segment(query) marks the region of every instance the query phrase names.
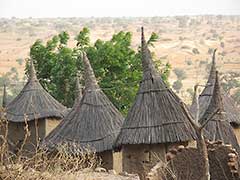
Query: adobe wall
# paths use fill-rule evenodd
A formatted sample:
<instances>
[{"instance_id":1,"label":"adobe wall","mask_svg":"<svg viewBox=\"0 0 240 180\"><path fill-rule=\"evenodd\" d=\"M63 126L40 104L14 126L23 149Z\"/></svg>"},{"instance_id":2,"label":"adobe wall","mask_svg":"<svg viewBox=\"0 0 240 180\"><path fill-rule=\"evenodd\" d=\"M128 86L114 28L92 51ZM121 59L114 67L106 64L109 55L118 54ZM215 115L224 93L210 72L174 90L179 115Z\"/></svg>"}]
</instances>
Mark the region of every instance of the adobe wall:
<instances>
[{"instance_id":1,"label":"adobe wall","mask_svg":"<svg viewBox=\"0 0 240 180\"><path fill-rule=\"evenodd\" d=\"M181 145L187 146L189 142L182 142L180 143L175 143L155 144L149 145L145 144L137 145L127 145L123 146L122 151L122 171L126 171L126 172L134 174L138 174L141 180L144 180L147 174L150 170L153 167L160 161L166 162L166 154L168 151L174 147Z\"/></svg>"},{"instance_id":2,"label":"adobe wall","mask_svg":"<svg viewBox=\"0 0 240 180\"><path fill-rule=\"evenodd\" d=\"M142 144L144 145L125 145L122 149L122 165L123 171L134 174L138 174L141 180L145 179L146 174L147 174L154 165L161 160L161 161L165 161L166 148L164 144L146 145Z\"/></svg>"},{"instance_id":3,"label":"adobe wall","mask_svg":"<svg viewBox=\"0 0 240 180\"><path fill-rule=\"evenodd\" d=\"M28 154L34 151L36 147L37 141L37 137L38 135L38 139L41 140L44 138L46 133L45 128L45 119L40 119L42 120L38 120L37 132L36 134L35 122L34 120L28 122L28 127L30 134L30 136L28 137L24 146L24 151ZM25 134L25 129L24 131L25 125L25 123L23 122L16 123L14 122L9 122L8 127L8 137L15 145L15 152L20 148L24 140Z\"/></svg>"},{"instance_id":4,"label":"adobe wall","mask_svg":"<svg viewBox=\"0 0 240 180\"><path fill-rule=\"evenodd\" d=\"M113 154L112 150L107 150L109 151L105 151L97 154L101 157L102 161L102 167L103 167L108 170L114 169L113 168Z\"/></svg>"},{"instance_id":5,"label":"adobe wall","mask_svg":"<svg viewBox=\"0 0 240 180\"><path fill-rule=\"evenodd\" d=\"M57 125L62 121L60 119L52 118L47 118L46 121L46 135L44 136L47 136L53 129L57 127Z\"/></svg>"}]
</instances>

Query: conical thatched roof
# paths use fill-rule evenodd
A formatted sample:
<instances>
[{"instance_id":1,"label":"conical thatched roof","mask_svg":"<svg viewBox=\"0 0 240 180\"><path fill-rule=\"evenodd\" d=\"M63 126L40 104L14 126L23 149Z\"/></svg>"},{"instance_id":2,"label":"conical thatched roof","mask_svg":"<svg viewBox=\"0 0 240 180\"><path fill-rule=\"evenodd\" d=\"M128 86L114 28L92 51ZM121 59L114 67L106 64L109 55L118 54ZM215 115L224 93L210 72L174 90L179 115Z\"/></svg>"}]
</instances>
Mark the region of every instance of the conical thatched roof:
<instances>
[{"instance_id":1,"label":"conical thatched roof","mask_svg":"<svg viewBox=\"0 0 240 180\"><path fill-rule=\"evenodd\" d=\"M224 142L226 144L232 144L234 148L238 149L239 151L239 146L237 140L237 139L229 122L227 119L226 112L225 114L223 103L223 99L219 82L218 76L218 72L216 70L216 75L215 82L213 90L213 94L211 100L211 101L200 122L202 124L207 120L216 109L219 109L218 113L213 116L210 120L205 127L206 133L205 131L205 135L209 140L213 141L217 141L220 140Z\"/></svg>"},{"instance_id":2,"label":"conical thatched roof","mask_svg":"<svg viewBox=\"0 0 240 180\"><path fill-rule=\"evenodd\" d=\"M168 143L180 142L185 141L191 140L196 136L183 109L180 98L166 85L159 74L157 73L152 60L151 54L147 46L144 36L143 27L142 29L142 45L141 49L142 53L143 78L140 85L135 101L128 114L121 129L121 131L117 139L116 144L117 147L126 144L145 144Z\"/></svg>"},{"instance_id":3,"label":"conical thatched roof","mask_svg":"<svg viewBox=\"0 0 240 180\"><path fill-rule=\"evenodd\" d=\"M5 108L7 105L7 95L6 84L4 84L3 91L2 103L2 107Z\"/></svg>"},{"instance_id":4,"label":"conical thatched roof","mask_svg":"<svg viewBox=\"0 0 240 180\"><path fill-rule=\"evenodd\" d=\"M75 152L82 148L89 148L94 150L97 152L101 152L107 150L111 150L122 125L123 119L122 115L120 113L114 106L103 92L98 85L93 71L89 61L87 57L84 52L83 58L83 62L85 71L85 89L82 97L78 104L64 119L46 138L43 144L51 150L55 149L59 145L67 143L68 147L71 152Z\"/></svg>"},{"instance_id":5,"label":"conical thatched roof","mask_svg":"<svg viewBox=\"0 0 240 180\"><path fill-rule=\"evenodd\" d=\"M211 101L215 80L216 74L215 76L216 70L216 63L215 58L216 48L213 53L212 64L208 80L206 86L200 95L198 100L199 106L199 118L197 119L201 119L203 116ZM231 124L236 125L240 125L240 110L233 104L235 104L233 99L229 96L222 90L223 96L223 105L226 112L228 118L227 119ZM196 103L192 103L192 105L190 108L190 112L195 118L197 110L196 107Z\"/></svg>"},{"instance_id":6,"label":"conical thatched roof","mask_svg":"<svg viewBox=\"0 0 240 180\"><path fill-rule=\"evenodd\" d=\"M28 81L25 85L22 90L16 98L6 106L6 116L9 121L16 122L24 122L25 116L27 120L28 121L32 121L30 120L52 117L57 118L63 118L63 115L66 110L66 108L56 100L48 93L45 91L39 82L36 76L36 74L33 63L31 60L30 71Z\"/></svg>"}]
</instances>

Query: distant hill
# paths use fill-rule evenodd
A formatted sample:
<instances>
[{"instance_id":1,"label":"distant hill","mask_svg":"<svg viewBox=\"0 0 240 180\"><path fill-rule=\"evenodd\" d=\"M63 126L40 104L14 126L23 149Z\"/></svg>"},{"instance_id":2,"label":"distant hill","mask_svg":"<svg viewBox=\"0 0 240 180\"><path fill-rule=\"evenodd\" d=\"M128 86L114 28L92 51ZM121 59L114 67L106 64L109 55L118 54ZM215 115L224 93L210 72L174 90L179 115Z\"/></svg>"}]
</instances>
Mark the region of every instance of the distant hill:
<instances>
[{"instance_id":1,"label":"distant hill","mask_svg":"<svg viewBox=\"0 0 240 180\"><path fill-rule=\"evenodd\" d=\"M218 48L217 61L220 71L225 73L231 71L240 72L240 16L177 16L175 17L163 17L141 18L60 18L38 19L29 18L27 19L20 19L14 18L10 19L0 18L0 76L5 74L10 71L13 72L18 72L20 79L23 77L24 73L25 58L29 57L29 48L37 39L41 39L45 41L62 31L68 31L71 35L71 40L69 46L75 45L74 39L75 35L85 26L89 28L91 32L91 39L93 42L98 39L106 40L111 38L114 33L121 31L130 31L133 35L133 47L137 48L140 43L140 27L144 25L147 37L153 32L159 33L160 39L152 50L156 52L157 56L161 61L170 63L175 71L171 73L170 79L171 85L177 78L175 74L176 68L184 71L186 78L182 81L183 87L180 92L181 97L189 102L190 94L188 93L196 82L205 83L211 57L212 48Z\"/></svg>"}]
</instances>

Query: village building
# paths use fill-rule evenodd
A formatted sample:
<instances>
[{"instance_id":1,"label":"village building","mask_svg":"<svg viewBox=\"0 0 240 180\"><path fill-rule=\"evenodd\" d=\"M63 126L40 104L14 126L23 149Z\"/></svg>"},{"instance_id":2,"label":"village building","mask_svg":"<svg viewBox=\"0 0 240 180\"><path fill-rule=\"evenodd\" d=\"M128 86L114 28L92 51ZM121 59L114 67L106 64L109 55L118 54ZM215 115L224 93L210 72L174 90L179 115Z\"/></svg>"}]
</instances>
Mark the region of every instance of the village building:
<instances>
[{"instance_id":1,"label":"village building","mask_svg":"<svg viewBox=\"0 0 240 180\"><path fill-rule=\"evenodd\" d=\"M212 98L214 86L216 78L216 59L215 61L216 48L213 53L212 62L211 68L207 83L198 98L198 101L195 100L192 104L190 108L190 111L194 118L200 120L203 116L208 108ZM227 118L225 118L229 121L233 128L238 140L239 143L240 141L240 110L235 104L233 99L221 88L223 105Z\"/></svg>"},{"instance_id":2,"label":"village building","mask_svg":"<svg viewBox=\"0 0 240 180\"><path fill-rule=\"evenodd\" d=\"M201 119L199 121L202 125L206 120L210 119L207 123L205 127L204 136L211 141L215 142L216 141L221 141L225 144L230 144L239 152L240 148L235 134L232 127L227 119L228 117L225 111L223 104L223 96L221 92L221 88L219 82L218 71L216 71L215 83L213 88L213 92L210 104L209 105ZM212 116L213 112L217 110L218 108L218 112L214 115Z\"/></svg>"},{"instance_id":3,"label":"village building","mask_svg":"<svg viewBox=\"0 0 240 180\"><path fill-rule=\"evenodd\" d=\"M5 110L5 116L8 122L8 140L15 144L15 150L21 147L24 142L24 152L32 152L43 138L58 125L60 121L63 117L66 108L56 100L42 87L37 78L33 63L31 60L29 77L27 82L19 94L10 103L6 105ZM28 130L28 138L26 132L26 126Z\"/></svg>"},{"instance_id":4,"label":"village building","mask_svg":"<svg viewBox=\"0 0 240 180\"><path fill-rule=\"evenodd\" d=\"M123 120L123 116L121 114L110 101L100 88L98 84L92 68L88 59L85 53L83 53L83 62L85 74L85 88L81 100L78 100L78 104L75 104L71 111L64 119L55 130L50 133L45 139L42 146L46 146L48 150L53 152L57 150L61 145L67 145L67 150L72 153L76 153L84 151L84 149L88 149L96 152L97 154L103 160L102 166L108 169L113 169L114 154L112 150L114 143L122 125Z\"/></svg>"},{"instance_id":5,"label":"village building","mask_svg":"<svg viewBox=\"0 0 240 180\"><path fill-rule=\"evenodd\" d=\"M151 53L147 46L144 35L143 28L142 29L142 36L141 49L142 57L143 77L140 83L140 86L134 102L127 115L115 144L116 149L122 152L122 171L125 171L129 173L135 173L139 174L141 179L144 179L147 172L159 161L165 161L165 156L168 150L174 146L181 145L187 146L189 142L194 141L195 137L195 133L184 110L183 104L181 100L164 82L160 74L156 70L152 60Z\"/></svg>"}]
</instances>

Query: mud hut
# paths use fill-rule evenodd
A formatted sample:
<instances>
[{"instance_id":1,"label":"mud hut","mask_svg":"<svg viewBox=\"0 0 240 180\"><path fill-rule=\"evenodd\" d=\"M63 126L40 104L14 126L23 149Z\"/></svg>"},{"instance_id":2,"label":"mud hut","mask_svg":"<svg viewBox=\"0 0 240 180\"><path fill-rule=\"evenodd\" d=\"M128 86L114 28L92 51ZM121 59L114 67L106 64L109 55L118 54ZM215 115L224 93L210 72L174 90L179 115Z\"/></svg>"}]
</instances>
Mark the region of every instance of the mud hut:
<instances>
[{"instance_id":1,"label":"mud hut","mask_svg":"<svg viewBox=\"0 0 240 180\"><path fill-rule=\"evenodd\" d=\"M198 98L198 102L199 106L196 105L196 101L192 103L192 106L190 107L190 111L193 116L197 119L202 119L202 118L210 103L212 98L214 86L216 78L216 59L215 61L216 48L213 53L212 62L212 64L210 72L207 83L206 83L205 87L201 93ZM238 139L238 142L240 142L240 109L235 106L234 100L221 89L222 95L223 105L227 118L226 118L230 123L234 129L234 131ZM196 117L196 114L198 114L198 117Z\"/></svg>"},{"instance_id":2,"label":"mud hut","mask_svg":"<svg viewBox=\"0 0 240 180\"><path fill-rule=\"evenodd\" d=\"M203 116L199 121L202 125L207 120L216 109L219 109L218 113L213 116L210 120L205 127L205 129L204 136L211 141L221 141L226 144L231 144L234 148L240 152L239 144L238 143L232 127L227 119L228 117L225 112L223 104L223 99L219 82L218 71L216 71L216 75L215 82L213 90L213 94L209 105Z\"/></svg>"},{"instance_id":3,"label":"mud hut","mask_svg":"<svg viewBox=\"0 0 240 180\"><path fill-rule=\"evenodd\" d=\"M160 160L164 161L167 150L173 146L182 144L186 145L195 138L195 134L184 111L181 100L163 81L159 73L157 73L152 60L151 54L147 46L144 35L143 28L142 29L142 35L141 48L142 58L143 76L133 105L130 109L121 129L121 131L116 141L116 148L122 149L122 155L123 159L122 170L131 173L138 173L144 180L145 172L147 171Z\"/></svg>"},{"instance_id":4,"label":"mud hut","mask_svg":"<svg viewBox=\"0 0 240 180\"><path fill-rule=\"evenodd\" d=\"M50 133L45 139L43 145L47 147L50 151L56 151L58 147L62 145L62 144L67 145L67 149L72 153L77 153L84 150L86 148L94 151L102 158L103 162L103 166L108 169L113 169L113 155L112 151L113 145L119 132L122 125L123 119L121 114L110 101L100 88L95 77L93 70L87 57L84 52L83 57L83 62L85 73L85 87L83 95L81 99L78 103L53 132Z\"/></svg>"},{"instance_id":5,"label":"mud hut","mask_svg":"<svg viewBox=\"0 0 240 180\"><path fill-rule=\"evenodd\" d=\"M8 136L9 140L16 144L16 148L20 147L24 141L26 133L25 128L26 124L28 125L28 129L30 133L23 148L27 151L32 151L37 144L39 140L41 141L49 132L57 126L62 118L66 108L56 100L48 93L44 89L38 81L34 67L33 63L31 60L29 77L27 82L17 97L6 106L6 118L9 122L8 132L9 130Z\"/></svg>"}]
</instances>

